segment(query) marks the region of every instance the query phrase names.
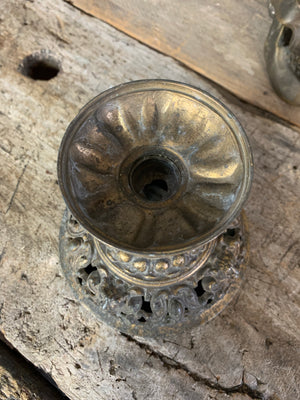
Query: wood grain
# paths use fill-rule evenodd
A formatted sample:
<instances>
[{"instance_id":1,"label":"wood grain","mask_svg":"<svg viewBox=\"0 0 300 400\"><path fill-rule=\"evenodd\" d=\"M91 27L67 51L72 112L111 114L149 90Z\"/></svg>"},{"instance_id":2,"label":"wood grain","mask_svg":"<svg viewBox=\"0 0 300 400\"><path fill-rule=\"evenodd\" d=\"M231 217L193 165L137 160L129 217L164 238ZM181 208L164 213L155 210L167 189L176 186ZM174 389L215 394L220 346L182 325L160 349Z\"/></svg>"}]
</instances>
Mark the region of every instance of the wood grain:
<instances>
[{"instance_id":1,"label":"wood grain","mask_svg":"<svg viewBox=\"0 0 300 400\"><path fill-rule=\"evenodd\" d=\"M69 400L52 386L45 378L41 376L33 366L25 360L16 352L10 349L4 343L0 342L0 396L1 400L62 400Z\"/></svg>"},{"instance_id":2,"label":"wood grain","mask_svg":"<svg viewBox=\"0 0 300 400\"><path fill-rule=\"evenodd\" d=\"M148 48L99 20L82 13L63 1L39 0L24 2L21 8L18 0L5 0L1 3L0 70L0 245L1 262L0 273L0 331L7 341L51 379L71 400L128 399L244 400L255 399L289 400L299 398L299 293L299 206L299 132L265 116L259 111L245 105L217 86L168 57ZM84 104L95 95L111 86L127 81L147 78L167 78L189 83L208 91L227 104L238 117L248 134L254 154L255 174L251 196L246 209L250 224L251 261L246 274L246 281L238 299L213 321L177 336L155 340L124 336L96 319L84 306L76 301L61 271L58 255L58 233L64 205L57 183L56 160L60 141L68 124ZM47 48L61 63L61 72L49 81L32 80L20 74L18 67L24 56Z\"/></svg>"},{"instance_id":3,"label":"wood grain","mask_svg":"<svg viewBox=\"0 0 300 400\"><path fill-rule=\"evenodd\" d=\"M266 70L264 56L264 45L271 23L271 19L268 14L267 2L263 0L244 1L236 0L211 1L203 0L174 0L170 1L126 0L67 0L72 4L89 14L95 16L153 48L172 57L197 72L222 86L243 100L270 112L294 124L300 125L300 107L291 106L280 99L272 89Z\"/></svg>"}]
</instances>

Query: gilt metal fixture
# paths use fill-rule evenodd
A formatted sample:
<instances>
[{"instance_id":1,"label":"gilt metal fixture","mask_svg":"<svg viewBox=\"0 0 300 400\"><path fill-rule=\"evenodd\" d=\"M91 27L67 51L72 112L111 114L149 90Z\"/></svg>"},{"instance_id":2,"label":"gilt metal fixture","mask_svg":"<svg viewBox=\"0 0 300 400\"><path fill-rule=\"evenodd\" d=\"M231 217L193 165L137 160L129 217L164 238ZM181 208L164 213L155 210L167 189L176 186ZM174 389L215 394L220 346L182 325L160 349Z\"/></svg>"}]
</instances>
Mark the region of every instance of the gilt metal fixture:
<instances>
[{"instance_id":1,"label":"gilt metal fixture","mask_svg":"<svg viewBox=\"0 0 300 400\"><path fill-rule=\"evenodd\" d=\"M294 105L300 105L300 0L269 0L269 8L270 14L273 20L265 45L265 56L267 68L272 85L279 96L285 101Z\"/></svg>"},{"instance_id":2,"label":"gilt metal fixture","mask_svg":"<svg viewBox=\"0 0 300 400\"><path fill-rule=\"evenodd\" d=\"M85 106L69 126L61 144L58 160L58 174L60 186L68 208L63 218L60 235L60 252L63 271L78 297L102 320L126 333L141 335L157 335L204 322L218 314L233 298L240 286L247 257L247 232L244 215L239 213L249 193L252 175L252 160L248 141L242 127L230 111L210 95L191 86L171 81L151 80L133 82L118 86L99 95Z\"/></svg>"}]
</instances>

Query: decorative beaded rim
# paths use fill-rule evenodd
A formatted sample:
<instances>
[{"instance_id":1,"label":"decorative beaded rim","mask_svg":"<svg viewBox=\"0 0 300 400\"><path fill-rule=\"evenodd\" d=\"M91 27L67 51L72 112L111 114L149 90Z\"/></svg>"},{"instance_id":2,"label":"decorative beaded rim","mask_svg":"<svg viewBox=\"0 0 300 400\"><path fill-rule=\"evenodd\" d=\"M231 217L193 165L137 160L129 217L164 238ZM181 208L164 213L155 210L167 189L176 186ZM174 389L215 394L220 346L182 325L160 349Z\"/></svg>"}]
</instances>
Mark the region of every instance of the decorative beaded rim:
<instances>
[{"instance_id":1,"label":"decorative beaded rim","mask_svg":"<svg viewBox=\"0 0 300 400\"><path fill-rule=\"evenodd\" d=\"M77 298L84 304L101 320L127 334L143 336L156 336L173 334L207 322L215 317L231 302L238 292L242 284L245 266L249 258L247 224L244 213L234 221L224 233L214 240L214 248L210 255L196 272L183 282L174 283L166 287L154 287L150 288L137 285L113 274L103 258L96 250L95 245L97 241L81 227L67 210L62 221L60 233L60 258L63 271Z\"/></svg>"}]
</instances>

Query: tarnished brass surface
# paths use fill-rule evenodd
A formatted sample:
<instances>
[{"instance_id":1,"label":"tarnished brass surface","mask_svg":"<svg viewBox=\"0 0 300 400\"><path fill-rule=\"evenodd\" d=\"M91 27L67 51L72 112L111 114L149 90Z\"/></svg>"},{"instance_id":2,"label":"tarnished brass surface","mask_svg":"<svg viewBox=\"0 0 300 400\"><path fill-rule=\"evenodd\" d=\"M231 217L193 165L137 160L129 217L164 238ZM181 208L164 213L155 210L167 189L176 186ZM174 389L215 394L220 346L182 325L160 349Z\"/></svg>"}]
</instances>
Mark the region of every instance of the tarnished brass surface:
<instances>
[{"instance_id":1,"label":"tarnished brass surface","mask_svg":"<svg viewBox=\"0 0 300 400\"><path fill-rule=\"evenodd\" d=\"M239 291L248 259L248 248L247 225L244 215L233 221L225 232L211 242L210 249L197 250L172 257L167 255L160 258L138 254L129 254L111 247L98 251L99 242L84 230L67 210L62 221L60 235L60 255L63 271L77 298L95 313L97 317L127 334L143 336L165 335L189 328L194 325L200 325L212 319L226 307ZM120 270L116 274L113 266ZM192 273L186 272L192 269Z\"/></svg>"},{"instance_id":2,"label":"tarnished brass surface","mask_svg":"<svg viewBox=\"0 0 300 400\"><path fill-rule=\"evenodd\" d=\"M252 158L247 138L236 118L220 102L196 88L175 82L157 80L132 82L106 91L86 105L68 128L61 145L58 163L59 183L69 210L63 220L60 244L61 260L64 271L80 299L90 306L100 318L126 332L142 334L161 333L167 329L202 322L217 314L230 301L240 285L246 257L247 244L244 223L237 218L249 192L252 175Z\"/></svg>"},{"instance_id":3,"label":"tarnished brass surface","mask_svg":"<svg viewBox=\"0 0 300 400\"><path fill-rule=\"evenodd\" d=\"M211 96L187 85L163 81L142 81L123 85L103 93L85 106L69 127L60 148L58 173L60 185L68 207L84 228L101 241L124 249L154 252L176 251L190 248L209 241L223 231L225 226L236 216L248 194L251 179L251 159L248 143L241 127L233 115Z\"/></svg>"},{"instance_id":4,"label":"tarnished brass surface","mask_svg":"<svg viewBox=\"0 0 300 400\"><path fill-rule=\"evenodd\" d=\"M271 82L277 94L289 103L296 105L300 105L300 4L299 0L269 0L269 6L270 14L273 20L265 45L265 55L267 67Z\"/></svg>"}]
</instances>

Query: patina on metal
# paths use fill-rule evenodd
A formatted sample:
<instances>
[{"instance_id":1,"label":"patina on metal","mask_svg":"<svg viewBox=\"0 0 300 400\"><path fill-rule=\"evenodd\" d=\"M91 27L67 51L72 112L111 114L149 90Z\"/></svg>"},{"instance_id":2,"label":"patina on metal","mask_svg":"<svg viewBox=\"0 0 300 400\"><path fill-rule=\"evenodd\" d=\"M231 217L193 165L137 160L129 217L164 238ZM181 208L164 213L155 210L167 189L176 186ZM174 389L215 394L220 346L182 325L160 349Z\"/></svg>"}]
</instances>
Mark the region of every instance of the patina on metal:
<instances>
[{"instance_id":1,"label":"patina on metal","mask_svg":"<svg viewBox=\"0 0 300 400\"><path fill-rule=\"evenodd\" d=\"M237 119L218 101L206 93L193 87L172 81L150 80L127 83L111 89L99 95L84 107L68 128L60 148L58 162L59 183L68 208L63 218L60 236L60 251L63 270L77 295L101 319L126 333L141 335L157 335L204 322L218 314L232 299L240 287L247 258L247 231L244 216L240 216L240 211L249 193L252 175L252 158L247 138Z\"/></svg>"},{"instance_id":2,"label":"patina on metal","mask_svg":"<svg viewBox=\"0 0 300 400\"><path fill-rule=\"evenodd\" d=\"M270 14L273 20L265 45L265 56L267 68L272 85L279 96L285 101L294 105L300 105L300 0L269 0L269 6Z\"/></svg>"}]
</instances>

